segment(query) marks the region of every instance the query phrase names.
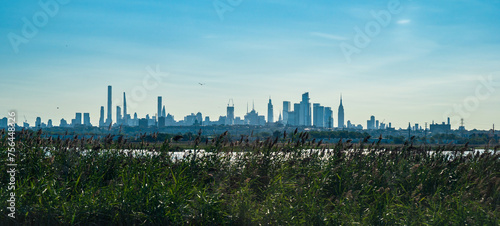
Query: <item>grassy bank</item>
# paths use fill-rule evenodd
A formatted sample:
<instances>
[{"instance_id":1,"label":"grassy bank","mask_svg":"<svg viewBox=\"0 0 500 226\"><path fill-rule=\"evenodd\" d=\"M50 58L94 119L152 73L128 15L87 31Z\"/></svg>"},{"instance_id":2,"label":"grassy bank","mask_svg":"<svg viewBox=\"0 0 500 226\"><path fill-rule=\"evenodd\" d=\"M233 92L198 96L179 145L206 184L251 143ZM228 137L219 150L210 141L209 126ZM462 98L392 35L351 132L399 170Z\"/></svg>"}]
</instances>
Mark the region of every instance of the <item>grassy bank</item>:
<instances>
[{"instance_id":1,"label":"grassy bank","mask_svg":"<svg viewBox=\"0 0 500 226\"><path fill-rule=\"evenodd\" d=\"M202 144L205 150L216 154L200 158L193 153L178 161L173 161L169 152L181 150L171 139L156 143L139 142L132 144L123 139L108 137L100 140L75 138L70 140L42 139L40 133L18 132L16 140L16 161L18 165L16 177L16 222L32 224L182 224L212 225L217 224L312 224L316 225L329 224L451 224L498 225L500 221L500 158L495 154L459 155L466 147L447 146L438 147L436 155L431 155L420 147L415 147L410 143L399 146L383 147L376 144L340 142L336 144L326 145L309 139L306 133L292 134L262 141L246 142L246 138L230 142L222 135L206 142L194 138L191 148L196 149ZM131 148L147 149L161 153L152 157L133 157L118 151L101 152L100 150L125 149ZM8 142L6 134L2 134L0 145L1 171L6 172ZM9 199L8 183L9 175L2 172L0 199L5 200ZM2 225L12 221L6 208L0 208ZM331 149L335 151L312 153L301 151L308 148ZM451 159L441 153L445 150L457 151L458 157ZM229 153L236 151L245 153L233 158ZM84 155L80 151L84 149L93 149ZM368 148L368 154L361 152Z\"/></svg>"}]
</instances>

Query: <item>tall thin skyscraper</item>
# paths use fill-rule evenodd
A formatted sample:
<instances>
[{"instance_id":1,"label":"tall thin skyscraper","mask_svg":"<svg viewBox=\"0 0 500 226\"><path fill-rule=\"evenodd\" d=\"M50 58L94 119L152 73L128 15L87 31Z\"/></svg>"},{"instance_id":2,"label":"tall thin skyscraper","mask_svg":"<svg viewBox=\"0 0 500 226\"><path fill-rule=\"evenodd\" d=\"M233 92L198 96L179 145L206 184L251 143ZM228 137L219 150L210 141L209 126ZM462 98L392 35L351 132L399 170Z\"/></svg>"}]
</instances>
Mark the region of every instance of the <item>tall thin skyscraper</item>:
<instances>
[{"instance_id":1,"label":"tall thin skyscraper","mask_svg":"<svg viewBox=\"0 0 500 226\"><path fill-rule=\"evenodd\" d=\"M125 91L123 94L123 124L127 125L128 121L127 111L126 98Z\"/></svg>"},{"instance_id":2,"label":"tall thin skyscraper","mask_svg":"<svg viewBox=\"0 0 500 226\"><path fill-rule=\"evenodd\" d=\"M274 123L273 108L272 102L270 97L269 99L268 108L268 122L269 124Z\"/></svg>"},{"instance_id":3,"label":"tall thin skyscraper","mask_svg":"<svg viewBox=\"0 0 500 226\"><path fill-rule=\"evenodd\" d=\"M104 122L104 106L101 106L100 111L99 126L101 127L105 125Z\"/></svg>"},{"instance_id":4,"label":"tall thin skyscraper","mask_svg":"<svg viewBox=\"0 0 500 226\"><path fill-rule=\"evenodd\" d=\"M111 124L112 120L112 87L110 84L108 87L108 98L107 115L106 123L107 125Z\"/></svg>"},{"instance_id":5,"label":"tall thin skyscraper","mask_svg":"<svg viewBox=\"0 0 500 226\"><path fill-rule=\"evenodd\" d=\"M340 100L340 105L338 109L338 128L343 128L345 127L344 118L344 109L342 101L342 94Z\"/></svg>"},{"instance_id":6,"label":"tall thin skyscraper","mask_svg":"<svg viewBox=\"0 0 500 226\"><path fill-rule=\"evenodd\" d=\"M121 110L120 106L116 106L116 124L118 125L122 124L122 121Z\"/></svg>"},{"instance_id":7,"label":"tall thin skyscraper","mask_svg":"<svg viewBox=\"0 0 500 226\"><path fill-rule=\"evenodd\" d=\"M160 96L158 96L158 100L157 111L157 118L161 117L162 113L161 115L162 105L162 97Z\"/></svg>"}]
</instances>

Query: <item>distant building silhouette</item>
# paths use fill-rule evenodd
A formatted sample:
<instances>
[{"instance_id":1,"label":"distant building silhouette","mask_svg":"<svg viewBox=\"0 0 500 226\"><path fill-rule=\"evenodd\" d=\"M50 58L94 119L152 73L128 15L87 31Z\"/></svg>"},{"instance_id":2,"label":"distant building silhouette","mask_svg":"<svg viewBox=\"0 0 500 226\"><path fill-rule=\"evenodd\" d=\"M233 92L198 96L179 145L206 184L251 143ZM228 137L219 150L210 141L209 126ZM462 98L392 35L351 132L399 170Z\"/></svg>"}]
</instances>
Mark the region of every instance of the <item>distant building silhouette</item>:
<instances>
[{"instance_id":1,"label":"distant building silhouette","mask_svg":"<svg viewBox=\"0 0 500 226\"><path fill-rule=\"evenodd\" d=\"M129 115L128 117L127 111L126 96L125 91L123 94L123 123L124 125L128 125Z\"/></svg>"},{"instance_id":2,"label":"distant building silhouette","mask_svg":"<svg viewBox=\"0 0 500 226\"><path fill-rule=\"evenodd\" d=\"M75 126L82 125L82 113L75 113L75 119L73 119L71 124L73 125L71 126Z\"/></svg>"},{"instance_id":3,"label":"distant building silhouette","mask_svg":"<svg viewBox=\"0 0 500 226\"><path fill-rule=\"evenodd\" d=\"M448 124L445 124L445 122L442 122L442 124L434 124L434 121L430 126L430 132L433 133L447 133L451 131L450 117L449 119L448 117Z\"/></svg>"},{"instance_id":4,"label":"distant building silhouette","mask_svg":"<svg viewBox=\"0 0 500 226\"><path fill-rule=\"evenodd\" d=\"M375 130L376 128L376 123L375 116L371 116L369 121L368 119L367 122L367 129L370 130Z\"/></svg>"},{"instance_id":5,"label":"distant building silhouette","mask_svg":"<svg viewBox=\"0 0 500 226\"><path fill-rule=\"evenodd\" d=\"M302 126L311 126L311 105L309 101L310 100L308 91L302 95L302 100L300 103L300 107L299 114L298 119L299 117L299 125Z\"/></svg>"},{"instance_id":6,"label":"distant building silhouette","mask_svg":"<svg viewBox=\"0 0 500 226\"><path fill-rule=\"evenodd\" d=\"M300 125L300 118L301 108L301 104L299 103L294 103L294 109L293 114L289 115L289 117L292 116L293 120L293 124L291 125L298 126Z\"/></svg>"},{"instance_id":7,"label":"distant building silhouette","mask_svg":"<svg viewBox=\"0 0 500 226\"><path fill-rule=\"evenodd\" d=\"M254 106L253 106L251 111L249 112L244 116L245 124L252 125L265 125L265 118L264 116L260 116L259 117L258 112L255 111Z\"/></svg>"},{"instance_id":8,"label":"distant building silhouette","mask_svg":"<svg viewBox=\"0 0 500 226\"><path fill-rule=\"evenodd\" d=\"M283 101L283 123L284 125L288 125L289 123L289 118L290 106L290 102L288 101Z\"/></svg>"},{"instance_id":9,"label":"distant building silhouette","mask_svg":"<svg viewBox=\"0 0 500 226\"><path fill-rule=\"evenodd\" d=\"M324 115L325 111L324 106L322 106L318 103L314 103L313 106L313 125L316 127L320 128L324 127L324 123L325 117Z\"/></svg>"},{"instance_id":10,"label":"distant building silhouette","mask_svg":"<svg viewBox=\"0 0 500 226\"><path fill-rule=\"evenodd\" d=\"M325 107L324 110L324 127L329 128L333 128L334 125L333 112L331 108L332 107Z\"/></svg>"},{"instance_id":11,"label":"distant building silhouette","mask_svg":"<svg viewBox=\"0 0 500 226\"><path fill-rule=\"evenodd\" d=\"M164 117L159 117L158 120L158 127L163 128L161 127L165 127L166 123L166 118Z\"/></svg>"},{"instance_id":12,"label":"distant building silhouette","mask_svg":"<svg viewBox=\"0 0 500 226\"><path fill-rule=\"evenodd\" d=\"M41 118L39 117L37 117L35 122L35 126L36 128L40 128L41 126Z\"/></svg>"},{"instance_id":13,"label":"distant building silhouette","mask_svg":"<svg viewBox=\"0 0 500 226\"><path fill-rule=\"evenodd\" d=\"M161 115L162 111L161 113L162 107L162 97L160 96L158 96L157 105L157 117L160 117L162 114Z\"/></svg>"},{"instance_id":14,"label":"distant building silhouette","mask_svg":"<svg viewBox=\"0 0 500 226\"><path fill-rule=\"evenodd\" d=\"M234 125L234 119L235 115L234 114L234 102L231 98L228 103L227 109L226 118L225 124L228 125Z\"/></svg>"},{"instance_id":15,"label":"distant building silhouette","mask_svg":"<svg viewBox=\"0 0 500 226\"><path fill-rule=\"evenodd\" d=\"M269 98L268 109L268 116L267 114L268 121L266 121L270 124L274 123L273 109L273 105L271 99L272 98Z\"/></svg>"},{"instance_id":16,"label":"distant building silhouette","mask_svg":"<svg viewBox=\"0 0 500 226\"><path fill-rule=\"evenodd\" d=\"M120 106L116 106L116 125L120 125L124 124L122 122L121 108Z\"/></svg>"},{"instance_id":17,"label":"distant building silhouette","mask_svg":"<svg viewBox=\"0 0 500 226\"><path fill-rule=\"evenodd\" d=\"M341 95L339 108L338 109L338 128L343 128L345 127L344 116L344 109L342 101L342 95Z\"/></svg>"},{"instance_id":18,"label":"distant building silhouette","mask_svg":"<svg viewBox=\"0 0 500 226\"><path fill-rule=\"evenodd\" d=\"M140 119L139 118L138 125L138 126L142 128L146 128L149 127L148 119L144 118Z\"/></svg>"},{"instance_id":19,"label":"distant building silhouette","mask_svg":"<svg viewBox=\"0 0 500 226\"><path fill-rule=\"evenodd\" d=\"M68 127L68 123L67 122L63 117L60 121L60 122L59 126L62 127Z\"/></svg>"},{"instance_id":20,"label":"distant building silhouette","mask_svg":"<svg viewBox=\"0 0 500 226\"><path fill-rule=\"evenodd\" d=\"M92 126L91 122L90 121L90 114L88 113L84 113L84 123L82 123L86 126Z\"/></svg>"},{"instance_id":21,"label":"distant building silhouette","mask_svg":"<svg viewBox=\"0 0 500 226\"><path fill-rule=\"evenodd\" d=\"M110 84L108 87L108 92L107 109L107 114L106 125L110 125L112 122L112 87Z\"/></svg>"},{"instance_id":22,"label":"distant building silhouette","mask_svg":"<svg viewBox=\"0 0 500 226\"><path fill-rule=\"evenodd\" d=\"M104 117L104 106L101 106L100 112L99 127L101 127L105 126Z\"/></svg>"},{"instance_id":23,"label":"distant building silhouette","mask_svg":"<svg viewBox=\"0 0 500 226\"><path fill-rule=\"evenodd\" d=\"M0 120L0 128L7 128L8 126L8 119L9 118L5 117L1 119Z\"/></svg>"}]
</instances>

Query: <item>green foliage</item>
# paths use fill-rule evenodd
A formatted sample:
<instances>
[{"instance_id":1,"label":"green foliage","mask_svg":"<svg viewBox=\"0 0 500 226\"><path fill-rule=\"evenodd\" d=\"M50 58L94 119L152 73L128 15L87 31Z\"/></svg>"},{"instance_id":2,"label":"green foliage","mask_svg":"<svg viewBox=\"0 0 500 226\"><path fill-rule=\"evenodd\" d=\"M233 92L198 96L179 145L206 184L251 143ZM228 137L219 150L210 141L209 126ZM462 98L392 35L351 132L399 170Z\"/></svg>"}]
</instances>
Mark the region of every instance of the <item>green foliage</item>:
<instances>
[{"instance_id":1,"label":"green foliage","mask_svg":"<svg viewBox=\"0 0 500 226\"><path fill-rule=\"evenodd\" d=\"M500 221L500 163L498 154L461 155L465 148L452 146L438 147L433 154L422 148L405 145L385 148L376 144L340 142L334 145L319 144L311 134L305 132L271 137L265 140L243 138L239 141L232 141L223 134L206 142L194 133L191 149L183 158L176 160L171 152L182 150L167 136L162 143L129 143L125 140L109 136L101 139L75 138L67 140L42 138L41 134L23 131L18 133L16 138L18 173L16 177L16 222L24 224L77 224L82 225L101 224L209 225L232 224L236 225L279 224L305 225L348 224L449 224L498 225ZM7 191L8 174L2 172L0 198L6 201L9 195ZM3 134L0 140L0 158L7 159L7 138ZM0 208L0 224L12 223L6 208ZM139 149L155 152L155 155L135 155L124 150ZM457 157L451 158L442 151L453 151ZM1 164L0 171L7 172L7 164Z\"/></svg>"}]
</instances>

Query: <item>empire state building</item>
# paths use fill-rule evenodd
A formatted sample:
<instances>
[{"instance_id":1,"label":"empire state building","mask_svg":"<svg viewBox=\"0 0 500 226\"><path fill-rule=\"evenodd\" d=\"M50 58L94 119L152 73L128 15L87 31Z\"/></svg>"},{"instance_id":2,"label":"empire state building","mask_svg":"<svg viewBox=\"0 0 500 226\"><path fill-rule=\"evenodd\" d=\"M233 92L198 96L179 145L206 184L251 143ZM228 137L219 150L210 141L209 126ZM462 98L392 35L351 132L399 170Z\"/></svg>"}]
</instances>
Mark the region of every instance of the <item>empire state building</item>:
<instances>
[{"instance_id":1,"label":"empire state building","mask_svg":"<svg viewBox=\"0 0 500 226\"><path fill-rule=\"evenodd\" d=\"M340 105L338 109L338 128L343 128L345 127L344 120L344 108L342 102L342 94L340 100Z\"/></svg>"}]
</instances>

